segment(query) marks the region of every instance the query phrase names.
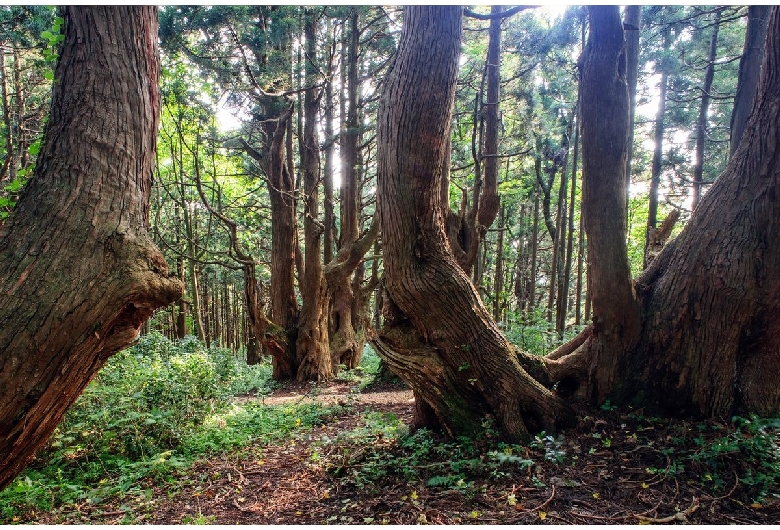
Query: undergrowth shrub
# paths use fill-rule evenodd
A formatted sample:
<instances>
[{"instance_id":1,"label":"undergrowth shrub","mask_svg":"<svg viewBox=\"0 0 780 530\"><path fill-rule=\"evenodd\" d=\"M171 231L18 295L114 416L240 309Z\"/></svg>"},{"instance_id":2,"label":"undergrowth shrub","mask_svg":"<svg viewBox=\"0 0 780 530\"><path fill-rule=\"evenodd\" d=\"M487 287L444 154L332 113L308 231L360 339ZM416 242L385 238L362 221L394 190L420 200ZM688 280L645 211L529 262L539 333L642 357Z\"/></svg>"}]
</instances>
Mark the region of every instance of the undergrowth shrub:
<instances>
[{"instance_id":1,"label":"undergrowth shrub","mask_svg":"<svg viewBox=\"0 0 780 530\"><path fill-rule=\"evenodd\" d=\"M136 345L112 357L71 407L49 442L23 474L0 494L0 524L31 510L50 510L59 505L85 501L95 503L107 497L144 491L145 479L174 480L175 474L189 466L191 460L210 452L224 451L261 437L274 438L321 421L329 412L321 407L265 407L251 403L236 405L231 398L236 394L269 393L274 387L270 362L249 366L227 349L206 347L192 336L174 343L156 332L140 337Z\"/></svg>"}]
</instances>

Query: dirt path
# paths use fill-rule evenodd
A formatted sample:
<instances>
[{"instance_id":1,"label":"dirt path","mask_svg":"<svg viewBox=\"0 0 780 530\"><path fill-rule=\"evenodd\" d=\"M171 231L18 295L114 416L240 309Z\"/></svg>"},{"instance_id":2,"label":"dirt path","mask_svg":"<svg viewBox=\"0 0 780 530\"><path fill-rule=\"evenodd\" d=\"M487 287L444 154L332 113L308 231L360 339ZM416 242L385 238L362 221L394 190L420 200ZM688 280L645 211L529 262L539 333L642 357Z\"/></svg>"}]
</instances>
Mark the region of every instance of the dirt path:
<instances>
[{"instance_id":1,"label":"dirt path","mask_svg":"<svg viewBox=\"0 0 780 530\"><path fill-rule=\"evenodd\" d=\"M495 441L469 454L437 454L435 448L426 454L438 457L438 463L414 458L417 447L399 448L396 441L366 427L366 416L371 410L410 423L415 403L410 390L387 387L359 394L343 383L318 386L292 385L263 398L242 397L270 404L315 401L345 405L341 412L322 425L304 430L278 444L253 444L233 454L201 461L185 472L179 482L155 486L144 501L127 503L115 511L88 513L80 522L115 524L122 522L153 524L380 524L635 524L639 523L770 524L780 521L780 502L770 494L763 503L752 503L752 494L736 477L741 465L737 458L714 479L725 482L719 489L707 487L699 469L676 455L676 440L715 433L723 426L713 423L705 425L646 418L609 411L582 411L579 427L560 438L542 437L519 453L503 450L508 457L532 460L531 466L489 465L495 457ZM399 465L420 472L418 479L409 479L401 469L384 469L368 482L361 482L361 474L371 466L380 466L391 455ZM457 467L477 469L474 475L448 486L432 484ZM350 439L346 433L368 431L368 437Z\"/></svg>"},{"instance_id":2,"label":"dirt path","mask_svg":"<svg viewBox=\"0 0 780 530\"><path fill-rule=\"evenodd\" d=\"M257 399L266 405L276 405L299 402L303 403L342 404L388 406L413 406L414 398L411 390L390 385L381 386L365 392L358 392L351 386L347 384L334 384L315 386L310 383L295 383L278 390L269 396L250 399Z\"/></svg>"}]
</instances>

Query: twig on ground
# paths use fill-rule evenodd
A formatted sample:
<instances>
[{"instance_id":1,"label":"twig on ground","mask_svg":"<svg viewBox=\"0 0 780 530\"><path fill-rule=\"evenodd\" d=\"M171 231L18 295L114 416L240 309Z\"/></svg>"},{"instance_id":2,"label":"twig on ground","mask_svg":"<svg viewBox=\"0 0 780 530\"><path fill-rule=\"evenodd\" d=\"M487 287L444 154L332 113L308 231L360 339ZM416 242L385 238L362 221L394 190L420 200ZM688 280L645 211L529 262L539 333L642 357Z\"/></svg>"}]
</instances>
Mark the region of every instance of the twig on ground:
<instances>
[{"instance_id":1,"label":"twig on ground","mask_svg":"<svg viewBox=\"0 0 780 530\"><path fill-rule=\"evenodd\" d=\"M692 504L687 509L670 516L662 518L651 518L639 515L636 516L640 521L648 523L660 524L678 521L687 521L687 517L693 514L701 506L697 497L693 497Z\"/></svg>"}]
</instances>

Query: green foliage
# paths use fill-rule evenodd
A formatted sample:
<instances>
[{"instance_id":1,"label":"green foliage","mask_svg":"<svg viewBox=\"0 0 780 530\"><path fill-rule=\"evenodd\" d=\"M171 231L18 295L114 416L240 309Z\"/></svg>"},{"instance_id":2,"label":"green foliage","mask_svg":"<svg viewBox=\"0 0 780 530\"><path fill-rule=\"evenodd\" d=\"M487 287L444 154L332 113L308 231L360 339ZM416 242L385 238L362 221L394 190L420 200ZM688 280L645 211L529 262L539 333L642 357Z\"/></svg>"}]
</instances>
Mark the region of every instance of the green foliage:
<instances>
[{"instance_id":1,"label":"green foliage","mask_svg":"<svg viewBox=\"0 0 780 530\"><path fill-rule=\"evenodd\" d=\"M336 380L347 383L355 384L354 390L359 391L373 383L379 371L380 363L380 358L371 346L367 344L364 347L360 365L351 371L342 365L336 377Z\"/></svg>"},{"instance_id":2,"label":"green foliage","mask_svg":"<svg viewBox=\"0 0 780 530\"><path fill-rule=\"evenodd\" d=\"M780 490L780 418L765 419L752 415L748 418L736 417L732 420L734 428L722 436L706 442L701 436L694 440L699 447L689 458L693 461L705 467L700 471L703 484L721 490L734 477L724 476L723 470L732 468L735 463L741 471L739 478L741 484L748 487L749 493L755 501L760 501L771 495L778 498Z\"/></svg>"},{"instance_id":3,"label":"green foliage","mask_svg":"<svg viewBox=\"0 0 780 530\"><path fill-rule=\"evenodd\" d=\"M512 472L526 470L534 462L519 455L524 454L525 448L498 442L489 428L478 438L460 437L454 441L442 439L426 428L409 433L407 428L394 414L367 412L363 419L363 425L349 432L343 433L335 440L323 440L323 454L331 453L324 458L320 457L331 474L362 489L380 489L382 481L402 478L410 484L445 490L458 490L472 496L479 489L476 485L477 481L494 479Z\"/></svg>"},{"instance_id":4,"label":"green foliage","mask_svg":"<svg viewBox=\"0 0 780 530\"><path fill-rule=\"evenodd\" d=\"M152 482L173 481L198 457L235 448L256 440L270 440L323 421L331 413L329 409L314 405L297 405L269 407L253 401L242 404L231 399L234 394L252 391L267 393L272 389L270 364L247 366L225 349L206 349L192 336L175 343L154 332L141 338L135 346L112 357L68 412L47 446L27 470L0 494L0 521L11 518L25 510L49 510L59 505L86 501L94 503L108 497L142 493Z\"/></svg>"},{"instance_id":5,"label":"green foliage","mask_svg":"<svg viewBox=\"0 0 780 530\"><path fill-rule=\"evenodd\" d=\"M509 341L528 353L541 356L545 355L577 334L580 328L572 328L565 331L562 338L556 333L547 319L544 308L536 307L531 314L523 315L512 314L508 316L504 333Z\"/></svg>"}]
</instances>

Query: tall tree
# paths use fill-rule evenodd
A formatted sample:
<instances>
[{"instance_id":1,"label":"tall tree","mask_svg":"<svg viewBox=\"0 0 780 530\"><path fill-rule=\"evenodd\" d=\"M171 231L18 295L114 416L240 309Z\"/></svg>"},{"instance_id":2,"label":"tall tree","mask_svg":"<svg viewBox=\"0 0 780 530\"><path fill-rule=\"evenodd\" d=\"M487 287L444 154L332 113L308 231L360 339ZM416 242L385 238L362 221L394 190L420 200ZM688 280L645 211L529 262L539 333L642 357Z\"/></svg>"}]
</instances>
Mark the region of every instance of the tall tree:
<instances>
[{"instance_id":1,"label":"tall tree","mask_svg":"<svg viewBox=\"0 0 780 530\"><path fill-rule=\"evenodd\" d=\"M627 182L625 177L629 132L629 108L622 26L617 7L602 7L590 6L589 11L589 38L585 49L581 77L581 130L582 134L583 198L582 212L590 257L589 277L595 333L599 336L598 350L594 354L598 360L595 369L603 371L596 376L602 388L610 389L616 382L617 374L612 372L621 353L632 346L637 339L639 328L639 308L632 283L625 241L626 216L625 189Z\"/></svg>"},{"instance_id":2,"label":"tall tree","mask_svg":"<svg viewBox=\"0 0 780 530\"><path fill-rule=\"evenodd\" d=\"M100 7L65 8L65 39L55 75L51 116L47 124L35 176L26 188L8 222L0 230L0 378L0 488L8 484L47 439L67 409L110 355L132 343L152 311L179 298L183 285L169 276L167 264L147 235L149 193L154 165L159 109L157 35L157 7Z\"/></svg>"},{"instance_id":3,"label":"tall tree","mask_svg":"<svg viewBox=\"0 0 780 530\"><path fill-rule=\"evenodd\" d=\"M626 52L626 72L629 95L629 148L626 165L626 178L629 184L626 188L627 192L626 200L629 201L630 178L631 180L635 122L636 100L638 77L639 49L641 14L641 6L637 5L625 6L623 22L625 32Z\"/></svg>"},{"instance_id":4,"label":"tall tree","mask_svg":"<svg viewBox=\"0 0 780 530\"><path fill-rule=\"evenodd\" d=\"M305 79L306 85L303 108L304 124L302 139L301 164L304 177L304 217L305 261L301 284L302 304L296 346L299 363L296 378L301 381L328 379L334 372L329 351L327 285L323 271L321 246L322 236L319 219L320 152L316 129L320 97L320 90L316 83L317 70L316 59L316 19L313 10L307 9L304 15L305 19L304 26L306 45Z\"/></svg>"}]
</instances>

